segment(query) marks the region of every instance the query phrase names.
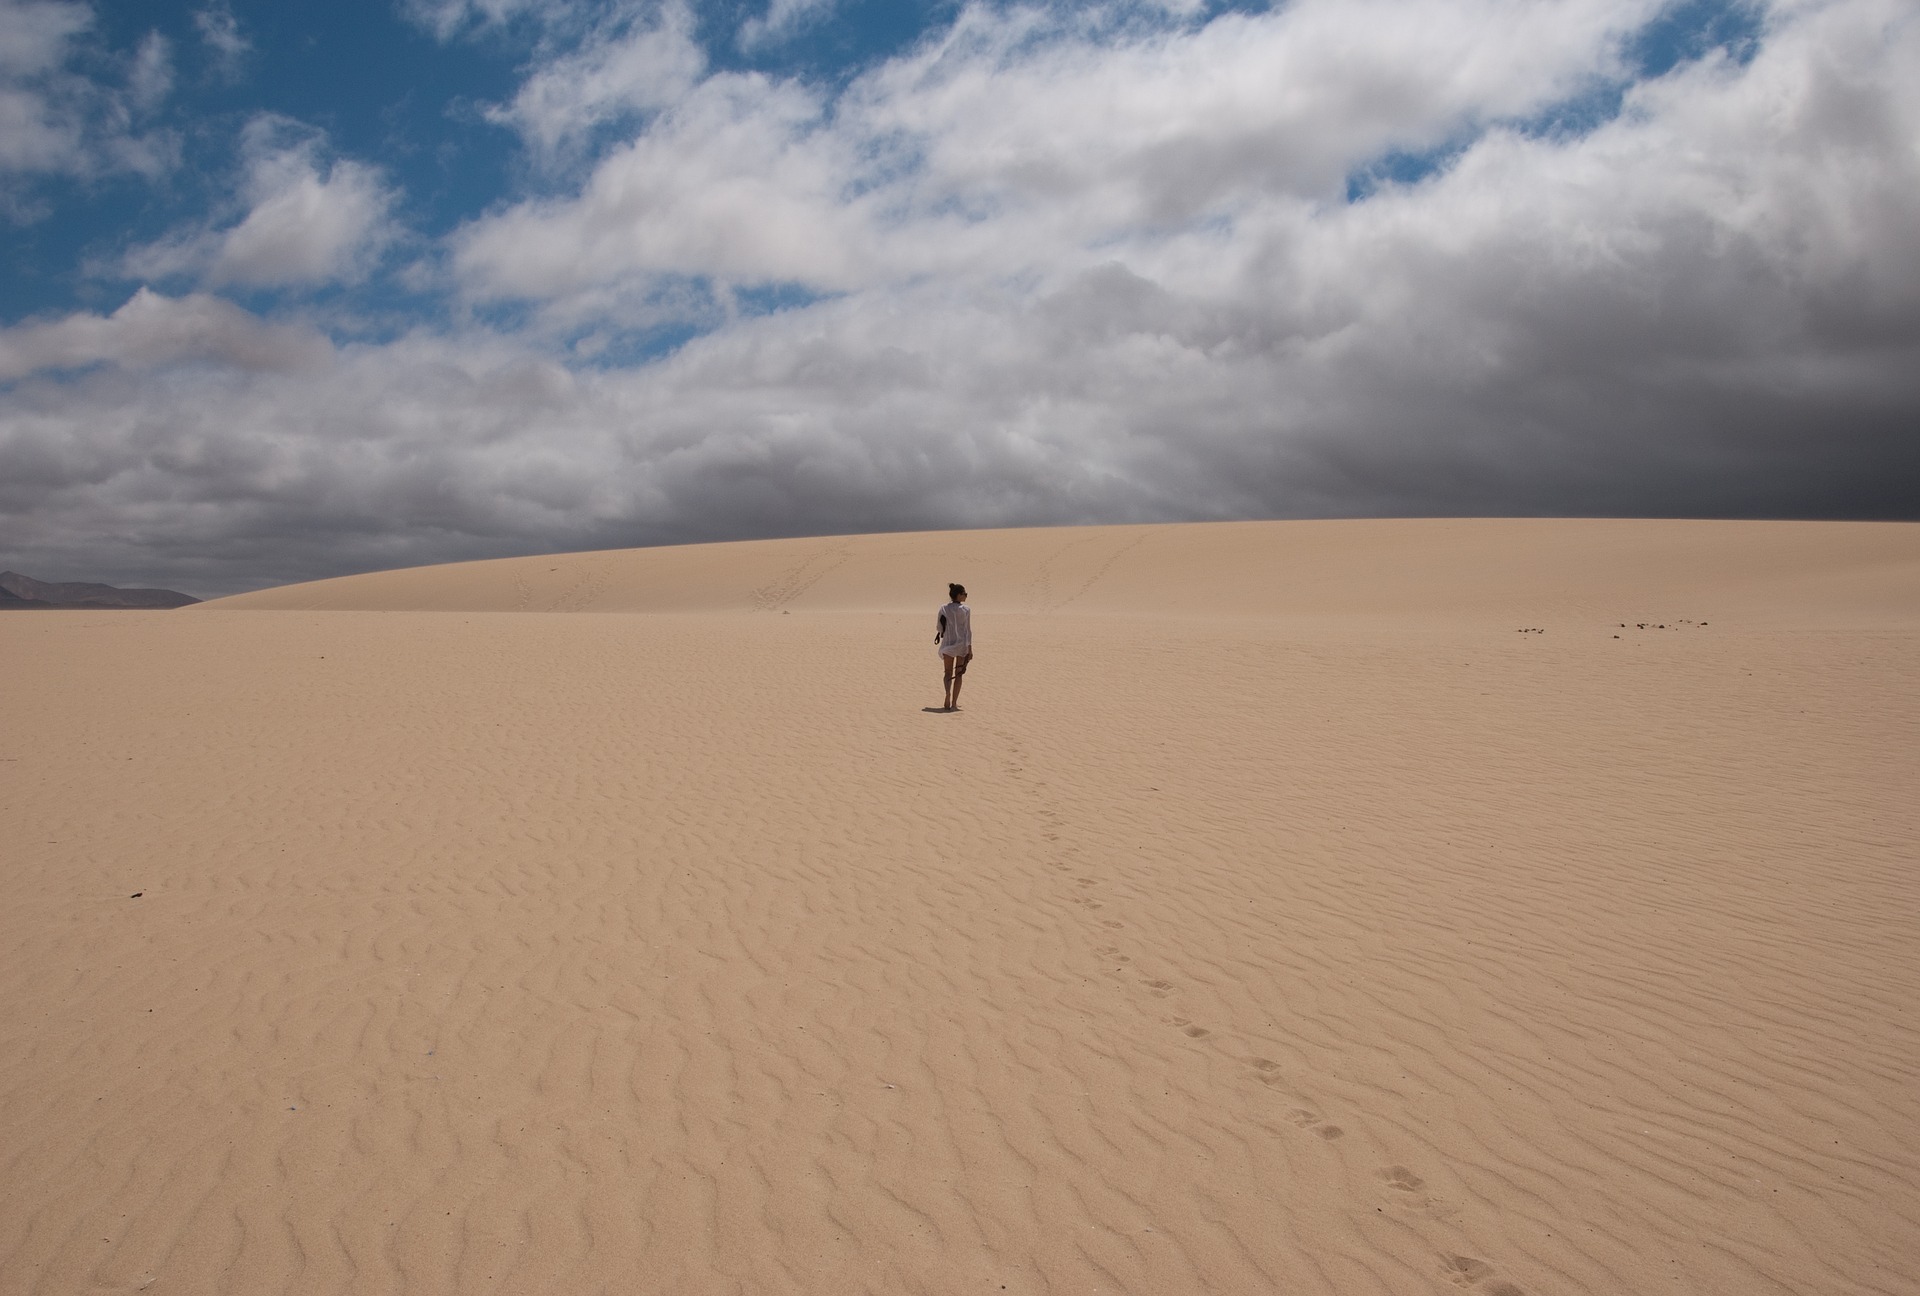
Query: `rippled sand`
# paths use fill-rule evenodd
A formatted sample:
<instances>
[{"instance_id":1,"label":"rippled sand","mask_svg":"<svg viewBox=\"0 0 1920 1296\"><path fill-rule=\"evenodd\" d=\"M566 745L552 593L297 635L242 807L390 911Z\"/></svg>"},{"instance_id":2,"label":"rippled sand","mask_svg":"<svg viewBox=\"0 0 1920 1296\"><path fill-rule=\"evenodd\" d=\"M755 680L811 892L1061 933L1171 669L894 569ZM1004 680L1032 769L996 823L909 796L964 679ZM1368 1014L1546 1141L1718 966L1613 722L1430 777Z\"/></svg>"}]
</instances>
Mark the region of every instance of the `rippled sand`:
<instances>
[{"instance_id":1,"label":"rippled sand","mask_svg":"<svg viewBox=\"0 0 1920 1296\"><path fill-rule=\"evenodd\" d=\"M7 815L0 936L0 1292L1029 1293L1908 1293L1920 1284L1920 526L1434 520L1280 523L878 536L559 556L347 578L170 611L0 616L0 798ZM941 715L931 619L950 579L972 588L978 657L958 714Z\"/></svg>"}]
</instances>

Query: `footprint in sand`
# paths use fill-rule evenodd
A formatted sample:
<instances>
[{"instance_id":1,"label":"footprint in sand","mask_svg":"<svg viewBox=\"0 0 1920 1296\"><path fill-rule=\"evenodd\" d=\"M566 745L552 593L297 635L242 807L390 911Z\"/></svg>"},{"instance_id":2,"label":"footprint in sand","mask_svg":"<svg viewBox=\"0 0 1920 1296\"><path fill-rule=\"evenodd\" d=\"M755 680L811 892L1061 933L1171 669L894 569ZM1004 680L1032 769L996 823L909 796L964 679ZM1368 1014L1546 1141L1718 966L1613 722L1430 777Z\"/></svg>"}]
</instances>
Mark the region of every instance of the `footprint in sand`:
<instances>
[{"instance_id":1,"label":"footprint in sand","mask_svg":"<svg viewBox=\"0 0 1920 1296\"><path fill-rule=\"evenodd\" d=\"M1163 980L1150 980L1142 982L1158 997L1164 997L1176 988L1173 983Z\"/></svg>"},{"instance_id":2,"label":"footprint in sand","mask_svg":"<svg viewBox=\"0 0 1920 1296\"><path fill-rule=\"evenodd\" d=\"M1455 1285L1465 1287L1491 1276L1493 1272L1493 1267L1482 1260L1468 1256L1455 1254L1444 1257L1444 1272Z\"/></svg>"},{"instance_id":3,"label":"footprint in sand","mask_svg":"<svg viewBox=\"0 0 1920 1296\"><path fill-rule=\"evenodd\" d=\"M1425 1181L1406 1166L1392 1165L1376 1170L1375 1175L1387 1188L1390 1202L1395 1208L1443 1220L1451 1220L1457 1212L1453 1205L1424 1192Z\"/></svg>"},{"instance_id":4,"label":"footprint in sand","mask_svg":"<svg viewBox=\"0 0 1920 1296\"><path fill-rule=\"evenodd\" d=\"M1443 1271L1453 1284L1461 1288L1476 1287L1485 1296L1525 1296L1524 1290L1509 1282L1494 1279L1494 1267L1484 1261L1470 1256L1452 1254L1443 1257Z\"/></svg>"},{"instance_id":5,"label":"footprint in sand","mask_svg":"<svg viewBox=\"0 0 1920 1296\"><path fill-rule=\"evenodd\" d=\"M1124 923L1114 920L1104 920L1101 925L1110 929L1120 929L1124 928Z\"/></svg>"},{"instance_id":6,"label":"footprint in sand","mask_svg":"<svg viewBox=\"0 0 1920 1296\"><path fill-rule=\"evenodd\" d=\"M1339 1126L1325 1122L1319 1114L1308 1109L1298 1107L1289 1110L1288 1119L1298 1127L1316 1134L1329 1141L1335 1140L1344 1136L1344 1130Z\"/></svg>"},{"instance_id":7,"label":"footprint in sand","mask_svg":"<svg viewBox=\"0 0 1920 1296\"><path fill-rule=\"evenodd\" d=\"M1193 1023L1188 1019L1177 1017L1163 1019L1169 1024L1180 1028L1182 1032L1191 1038L1198 1039L1204 1038L1212 1034L1209 1029Z\"/></svg>"}]
</instances>

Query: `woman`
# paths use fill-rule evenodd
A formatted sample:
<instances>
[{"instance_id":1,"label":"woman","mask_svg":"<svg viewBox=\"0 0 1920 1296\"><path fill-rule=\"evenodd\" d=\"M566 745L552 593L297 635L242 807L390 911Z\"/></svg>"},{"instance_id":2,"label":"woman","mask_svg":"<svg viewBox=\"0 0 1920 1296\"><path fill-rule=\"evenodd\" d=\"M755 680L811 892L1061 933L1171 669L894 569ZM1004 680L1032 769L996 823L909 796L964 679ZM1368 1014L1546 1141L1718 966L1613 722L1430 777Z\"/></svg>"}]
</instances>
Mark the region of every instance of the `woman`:
<instances>
[{"instance_id":1,"label":"woman","mask_svg":"<svg viewBox=\"0 0 1920 1296\"><path fill-rule=\"evenodd\" d=\"M935 639L942 660L945 691L943 710L956 712L963 677L973 656L970 623L970 610L966 605L967 591L961 584L949 583L950 602L939 610Z\"/></svg>"}]
</instances>

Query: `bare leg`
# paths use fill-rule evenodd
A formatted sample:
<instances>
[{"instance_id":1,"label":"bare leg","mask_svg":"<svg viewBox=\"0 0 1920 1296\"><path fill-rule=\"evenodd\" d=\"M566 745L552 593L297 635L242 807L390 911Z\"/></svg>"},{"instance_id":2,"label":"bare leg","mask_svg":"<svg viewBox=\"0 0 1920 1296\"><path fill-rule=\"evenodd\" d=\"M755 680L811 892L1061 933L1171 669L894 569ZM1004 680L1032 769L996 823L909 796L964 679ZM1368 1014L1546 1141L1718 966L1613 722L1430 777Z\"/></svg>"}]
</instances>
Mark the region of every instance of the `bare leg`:
<instances>
[{"instance_id":1,"label":"bare leg","mask_svg":"<svg viewBox=\"0 0 1920 1296\"><path fill-rule=\"evenodd\" d=\"M943 709L948 710L953 709L956 691L955 658L943 654L941 658L943 665Z\"/></svg>"},{"instance_id":2,"label":"bare leg","mask_svg":"<svg viewBox=\"0 0 1920 1296\"><path fill-rule=\"evenodd\" d=\"M958 701L966 670L971 658L970 653L958 661L953 671L947 704L948 708L954 710L958 709Z\"/></svg>"}]
</instances>

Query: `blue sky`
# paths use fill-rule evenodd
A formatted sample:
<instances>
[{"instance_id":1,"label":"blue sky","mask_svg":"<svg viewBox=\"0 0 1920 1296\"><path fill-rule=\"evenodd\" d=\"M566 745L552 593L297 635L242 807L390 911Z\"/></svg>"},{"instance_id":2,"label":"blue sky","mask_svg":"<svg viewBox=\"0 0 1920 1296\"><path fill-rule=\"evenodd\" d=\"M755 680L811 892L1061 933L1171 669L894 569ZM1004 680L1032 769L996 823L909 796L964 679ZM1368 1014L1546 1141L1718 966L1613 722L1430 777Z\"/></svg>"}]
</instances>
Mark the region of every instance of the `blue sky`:
<instances>
[{"instance_id":1,"label":"blue sky","mask_svg":"<svg viewBox=\"0 0 1920 1296\"><path fill-rule=\"evenodd\" d=\"M441 237L500 201L545 188L548 177L529 175L513 132L485 119L485 108L511 98L523 72L552 42L580 43L585 31L553 31L526 14L497 23L470 20L440 38L426 16L386 0L284 0L253 4L125 4L82 7L92 20L74 42L75 63L110 81L127 75L142 46L156 35L165 41L173 82L164 100L142 115L142 129L167 134L180 159L162 184L136 173L44 177L31 190L54 218L18 222L3 273L7 321L111 297L132 281L97 272L128 246L202 216L228 196L242 131L258 114L273 114L324 132L330 152L380 165L398 181L401 220L420 239ZM718 9L700 14L703 47L715 67L759 68L831 82L914 41L937 11L902 3L849 5L843 22L816 24L778 47L744 54L734 36L751 11ZM374 287L384 300L399 286L388 281ZM589 27L595 16L590 12L569 26Z\"/></svg>"},{"instance_id":2,"label":"blue sky","mask_svg":"<svg viewBox=\"0 0 1920 1296\"><path fill-rule=\"evenodd\" d=\"M46 578L169 584L203 594L384 566L561 549L786 534L1102 521L1387 514L1920 515L1920 94L1920 19L1891 0L1296 0L1291 5L447 0L152 4L0 0L0 563Z\"/></svg>"}]
</instances>

